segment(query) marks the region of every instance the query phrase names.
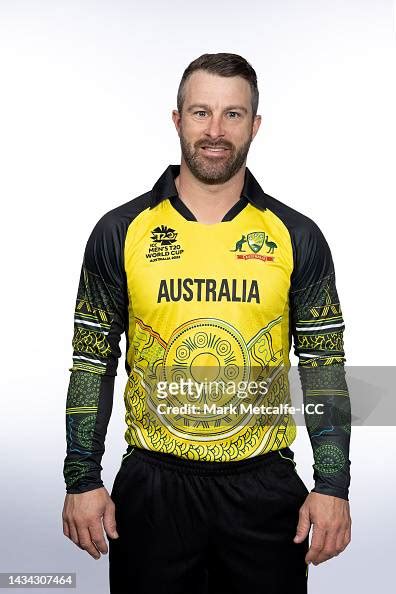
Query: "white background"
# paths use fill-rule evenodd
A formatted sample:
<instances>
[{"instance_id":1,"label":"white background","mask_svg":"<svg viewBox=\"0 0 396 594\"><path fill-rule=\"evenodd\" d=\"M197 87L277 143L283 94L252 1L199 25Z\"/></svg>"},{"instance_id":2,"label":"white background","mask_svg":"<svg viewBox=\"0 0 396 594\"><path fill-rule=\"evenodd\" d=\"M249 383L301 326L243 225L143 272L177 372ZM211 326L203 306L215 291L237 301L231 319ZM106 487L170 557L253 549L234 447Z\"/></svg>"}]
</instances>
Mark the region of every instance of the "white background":
<instances>
[{"instance_id":1,"label":"white background","mask_svg":"<svg viewBox=\"0 0 396 594\"><path fill-rule=\"evenodd\" d=\"M346 324L345 343L348 365L394 365L395 165L396 104L395 13L391 0L317 0L177 1L0 0L0 167L3 341L2 347L0 471L2 478L0 571L78 571L78 592L107 593L107 556L97 562L63 536L61 518L64 496L62 469L65 452L64 408L72 353L73 313L83 249L91 229L103 213L150 189L167 165L180 162L179 142L171 120L171 110L176 107L176 90L184 68L201 53L227 51L241 54L250 61L258 74L262 125L249 153L247 164L266 192L317 221L330 244L336 268L337 285ZM354 428L351 448L353 541L343 555L310 570L311 593L388 591L393 581L395 472L395 429L391 428ZM103 463L105 483L109 490L125 445L122 394L126 376L121 359ZM294 448L300 475L311 488L312 456L305 428L300 429Z\"/></svg>"}]
</instances>

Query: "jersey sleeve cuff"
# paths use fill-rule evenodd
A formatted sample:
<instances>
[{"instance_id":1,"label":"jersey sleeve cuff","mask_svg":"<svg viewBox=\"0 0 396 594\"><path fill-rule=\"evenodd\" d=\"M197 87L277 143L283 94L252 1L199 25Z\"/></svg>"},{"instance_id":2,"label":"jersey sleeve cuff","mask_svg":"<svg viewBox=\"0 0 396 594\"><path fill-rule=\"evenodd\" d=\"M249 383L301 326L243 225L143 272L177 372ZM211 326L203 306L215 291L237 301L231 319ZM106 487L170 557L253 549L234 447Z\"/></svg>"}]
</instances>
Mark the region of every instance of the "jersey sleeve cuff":
<instances>
[{"instance_id":1,"label":"jersey sleeve cuff","mask_svg":"<svg viewBox=\"0 0 396 594\"><path fill-rule=\"evenodd\" d=\"M311 490L311 492L337 497L349 501L349 494L347 489L318 485Z\"/></svg>"},{"instance_id":2,"label":"jersey sleeve cuff","mask_svg":"<svg viewBox=\"0 0 396 594\"><path fill-rule=\"evenodd\" d=\"M78 494L100 488L104 486L103 482L101 481L97 483L88 483L80 485L75 485L72 487L66 488L67 495L68 494Z\"/></svg>"}]
</instances>

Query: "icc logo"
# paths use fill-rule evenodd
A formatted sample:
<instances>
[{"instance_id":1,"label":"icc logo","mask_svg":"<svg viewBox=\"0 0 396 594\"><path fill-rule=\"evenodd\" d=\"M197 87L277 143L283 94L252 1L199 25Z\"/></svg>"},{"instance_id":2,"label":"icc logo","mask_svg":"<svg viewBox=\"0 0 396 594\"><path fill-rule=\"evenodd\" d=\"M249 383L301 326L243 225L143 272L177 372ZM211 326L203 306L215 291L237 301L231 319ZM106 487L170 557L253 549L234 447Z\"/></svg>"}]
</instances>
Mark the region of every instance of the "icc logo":
<instances>
[{"instance_id":1,"label":"icc logo","mask_svg":"<svg viewBox=\"0 0 396 594\"><path fill-rule=\"evenodd\" d=\"M159 243L161 245L170 245L176 241L177 233L174 228L170 228L164 225L161 225L152 230L151 240L155 243Z\"/></svg>"}]
</instances>

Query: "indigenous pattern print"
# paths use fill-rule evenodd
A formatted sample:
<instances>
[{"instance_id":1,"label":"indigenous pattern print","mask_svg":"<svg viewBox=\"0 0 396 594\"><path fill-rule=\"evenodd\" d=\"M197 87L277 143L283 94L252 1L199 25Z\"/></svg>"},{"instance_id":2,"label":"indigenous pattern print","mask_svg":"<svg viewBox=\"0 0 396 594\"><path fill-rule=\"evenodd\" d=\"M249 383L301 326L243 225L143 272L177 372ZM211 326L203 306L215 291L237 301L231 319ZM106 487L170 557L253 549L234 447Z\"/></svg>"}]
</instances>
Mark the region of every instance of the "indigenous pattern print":
<instances>
[{"instance_id":1,"label":"indigenous pattern print","mask_svg":"<svg viewBox=\"0 0 396 594\"><path fill-rule=\"evenodd\" d=\"M333 262L328 244L314 221L263 192L248 168L239 201L226 214L221 222L209 226L198 222L177 194L175 179L181 168L171 164L148 192L106 213L95 225L86 244L77 295L74 319L73 356L66 406L67 451L63 469L68 493L79 493L102 486L101 468L106 432L112 409L115 376L120 355L119 341L124 332L126 340L125 368L127 376L124 392L126 430L125 439L128 445L171 454L185 459L208 461L232 461L256 456L291 445L297 433L294 418L283 407L291 404L288 372L290 368L289 353L293 342L303 389L304 403L322 404L323 414L305 416L314 455L315 491L348 499L350 415L349 397L345 379L343 337L344 323L336 288ZM262 387L256 391L239 390L253 383ZM169 387L177 382L187 388L174 392ZM264 413L262 407L273 406L274 414Z\"/></svg>"}]
</instances>

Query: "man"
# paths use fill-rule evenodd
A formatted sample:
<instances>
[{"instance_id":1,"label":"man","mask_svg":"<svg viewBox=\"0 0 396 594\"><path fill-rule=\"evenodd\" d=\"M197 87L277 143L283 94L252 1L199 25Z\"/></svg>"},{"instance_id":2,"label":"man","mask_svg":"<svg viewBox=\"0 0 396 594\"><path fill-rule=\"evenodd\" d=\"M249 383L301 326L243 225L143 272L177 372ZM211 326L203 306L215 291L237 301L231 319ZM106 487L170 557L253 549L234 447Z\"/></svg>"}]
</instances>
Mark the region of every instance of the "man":
<instances>
[{"instance_id":1,"label":"man","mask_svg":"<svg viewBox=\"0 0 396 594\"><path fill-rule=\"evenodd\" d=\"M63 513L64 534L95 558L108 551L101 522L109 538L110 588L112 594L157 592L190 594L207 592L219 593L307 591L308 563L318 564L340 553L350 541L351 523L348 504L350 409L344 373L343 324L330 248L314 221L265 193L246 166L247 153L260 125L256 74L250 64L238 54L205 54L190 64L182 76L173 120L181 143L181 165L169 165L150 191L106 213L95 226L87 242L76 303L73 363L67 399L67 454L64 466L67 493ZM315 487L310 493L296 472L290 445L296 435L294 418L278 406L290 403L287 376L292 335L299 366L305 404L320 405L315 415L305 416L314 455ZM121 333L125 331L127 340L125 401L128 445L110 496L100 477L106 429L110 417ZM312 523L314 528L310 547L307 539Z\"/></svg>"}]
</instances>

